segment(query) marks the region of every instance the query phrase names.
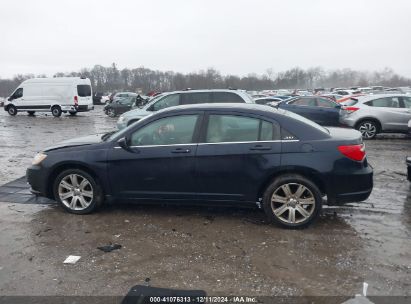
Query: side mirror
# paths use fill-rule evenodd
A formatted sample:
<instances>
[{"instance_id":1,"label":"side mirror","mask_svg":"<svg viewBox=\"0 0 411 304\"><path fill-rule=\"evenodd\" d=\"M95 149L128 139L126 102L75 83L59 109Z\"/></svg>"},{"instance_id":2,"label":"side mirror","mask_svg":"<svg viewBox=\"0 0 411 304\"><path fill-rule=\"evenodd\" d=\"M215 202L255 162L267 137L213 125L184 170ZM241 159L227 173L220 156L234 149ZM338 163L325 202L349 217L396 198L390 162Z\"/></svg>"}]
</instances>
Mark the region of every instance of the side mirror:
<instances>
[{"instance_id":1,"label":"side mirror","mask_svg":"<svg viewBox=\"0 0 411 304\"><path fill-rule=\"evenodd\" d=\"M125 150L129 152L134 152L129 145L128 141L126 137L122 137L124 138L119 139L117 142L120 147Z\"/></svg>"},{"instance_id":2,"label":"side mirror","mask_svg":"<svg viewBox=\"0 0 411 304\"><path fill-rule=\"evenodd\" d=\"M342 105L340 104L338 104L334 107L337 109L341 109L342 107Z\"/></svg>"},{"instance_id":3,"label":"side mirror","mask_svg":"<svg viewBox=\"0 0 411 304\"><path fill-rule=\"evenodd\" d=\"M6 100L10 101L14 100L13 99L11 96Z\"/></svg>"}]
</instances>

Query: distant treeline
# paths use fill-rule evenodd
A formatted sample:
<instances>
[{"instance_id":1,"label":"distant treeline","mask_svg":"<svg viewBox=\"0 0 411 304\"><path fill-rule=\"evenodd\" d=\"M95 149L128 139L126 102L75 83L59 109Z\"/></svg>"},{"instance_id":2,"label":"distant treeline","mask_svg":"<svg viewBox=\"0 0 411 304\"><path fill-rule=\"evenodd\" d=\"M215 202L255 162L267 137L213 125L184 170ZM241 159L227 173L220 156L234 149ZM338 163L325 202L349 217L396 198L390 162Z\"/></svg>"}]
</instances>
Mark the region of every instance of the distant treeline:
<instances>
[{"instance_id":1,"label":"distant treeline","mask_svg":"<svg viewBox=\"0 0 411 304\"><path fill-rule=\"evenodd\" d=\"M368 72L349 69L335 70L328 70L318 67L303 69L296 67L283 72L275 73L272 69L268 69L263 75L251 74L241 77L233 75L223 75L218 71L212 68L186 74L169 71L158 71L142 67L131 69L125 68L120 70L114 63L109 67L97 65L90 69L85 68L77 72L55 74L54 77L73 76L82 76L90 78L95 92L110 92L123 90L134 91L140 89L145 93L152 91L166 91L186 89L229 88L252 90L283 89L304 89L361 86L379 85L393 87L411 85L411 79L398 75L391 68L386 68L381 71ZM25 79L36 77L46 77L46 75L38 75L26 74L24 75L17 75L12 79L0 79L0 96L7 96Z\"/></svg>"}]
</instances>

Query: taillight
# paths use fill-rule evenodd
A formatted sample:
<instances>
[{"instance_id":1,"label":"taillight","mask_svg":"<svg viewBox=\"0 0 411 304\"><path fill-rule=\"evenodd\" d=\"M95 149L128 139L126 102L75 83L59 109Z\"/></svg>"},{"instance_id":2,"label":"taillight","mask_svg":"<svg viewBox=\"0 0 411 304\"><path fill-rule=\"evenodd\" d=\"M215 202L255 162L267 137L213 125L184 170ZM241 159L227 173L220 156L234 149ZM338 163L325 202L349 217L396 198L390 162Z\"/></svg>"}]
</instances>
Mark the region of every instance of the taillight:
<instances>
[{"instance_id":1,"label":"taillight","mask_svg":"<svg viewBox=\"0 0 411 304\"><path fill-rule=\"evenodd\" d=\"M78 96L74 96L74 103L77 107L78 103Z\"/></svg>"},{"instance_id":2,"label":"taillight","mask_svg":"<svg viewBox=\"0 0 411 304\"><path fill-rule=\"evenodd\" d=\"M360 109L357 107L347 106L349 107L344 107L343 110L344 110L350 114Z\"/></svg>"},{"instance_id":3,"label":"taillight","mask_svg":"<svg viewBox=\"0 0 411 304\"><path fill-rule=\"evenodd\" d=\"M349 158L355 161L361 161L365 158L366 154L365 150L365 146L364 144L360 144L358 145L350 145L338 146L338 150L344 155Z\"/></svg>"}]
</instances>

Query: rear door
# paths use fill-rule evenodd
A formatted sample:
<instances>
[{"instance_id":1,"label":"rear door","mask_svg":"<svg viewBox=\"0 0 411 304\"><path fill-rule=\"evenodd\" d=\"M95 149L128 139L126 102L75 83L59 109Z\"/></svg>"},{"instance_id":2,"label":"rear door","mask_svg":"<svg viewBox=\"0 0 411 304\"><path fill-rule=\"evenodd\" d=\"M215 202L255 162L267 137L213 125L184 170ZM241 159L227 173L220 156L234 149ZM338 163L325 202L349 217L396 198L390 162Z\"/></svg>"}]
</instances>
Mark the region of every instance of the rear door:
<instances>
[{"instance_id":1,"label":"rear door","mask_svg":"<svg viewBox=\"0 0 411 304\"><path fill-rule=\"evenodd\" d=\"M92 92L91 85L89 84L77 84L77 88L78 104L80 106L87 107L88 110L91 107L92 103Z\"/></svg>"},{"instance_id":2,"label":"rear door","mask_svg":"<svg viewBox=\"0 0 411 304\"><path fill-rule=\"evenodd\" d=\"M329 100L325 98L318 98L316 99L317 103L317 112L315 113L316 119L317 122L322 125L327 126L338 126L339 124L340 110L340 106L336 103Z\"/></svg>"},{"instance_id":3,"label":"rear door","mask_svg":"<svg viewBox=\"0 0 411 304\"><path fill-rule=\"evenodd\" d=\"M305 97L303 98L297 98L287 102L281 104L280 107L305 117L316 122L318 122L318 111L316 99L315 97Z\"/></svg>"},{"instance_id":4,"label":"rear door","mask_svg":"<svg viewBox=\"0 0 411 304\"><path fill-rule=\"evenodd\" d=\"M280 129L277 123L265 120L261 117L233 112L224 113L211 111L206 114L204 126L202 130L196 157L196 168L199 190L198 199L225 201L255 201L255 194L268 169L280 165L281 152Z\"/></svg>"},{"instance_id":5,"label":"rear door","mask_svg":"<svg viewBox=\"0 0 411 304\"><path fill-rule=\"evenodd\" d=\"M383 130L388 131L407 131L407 125L410 115L407 108L404 107L403 99L402 101L400 96L391 96L372 100L364 103L369 106L372 107L373 113L379 120L382 124Z\"/></svg>"}]
</instances>

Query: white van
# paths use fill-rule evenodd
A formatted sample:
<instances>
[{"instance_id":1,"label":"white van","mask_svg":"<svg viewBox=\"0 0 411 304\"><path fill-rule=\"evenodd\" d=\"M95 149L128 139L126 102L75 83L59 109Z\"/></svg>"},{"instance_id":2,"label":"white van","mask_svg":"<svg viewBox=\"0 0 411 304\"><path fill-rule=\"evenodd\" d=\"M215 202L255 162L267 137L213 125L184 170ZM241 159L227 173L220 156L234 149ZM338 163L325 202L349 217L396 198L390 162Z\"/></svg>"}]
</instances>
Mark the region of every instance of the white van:
<instances>
[{"instance_id":1,"label":"white van","mask_svg":"<svg viewBox=\"0 0 411 304\"><path fill-rule=\"evenodd\" d=\"M72 77L58 77L56 78L35 78L24 81L11 95L4 104L4 108L9 114L15 116L17 112L26 111L32 116L36 111L43 112L51 112L53 116L57 117L61 116L62 112L74 115L78 112L88 111L94 109L92 98L92 92L91 83L88 78Z\"/></svg>"}]
</instances>

